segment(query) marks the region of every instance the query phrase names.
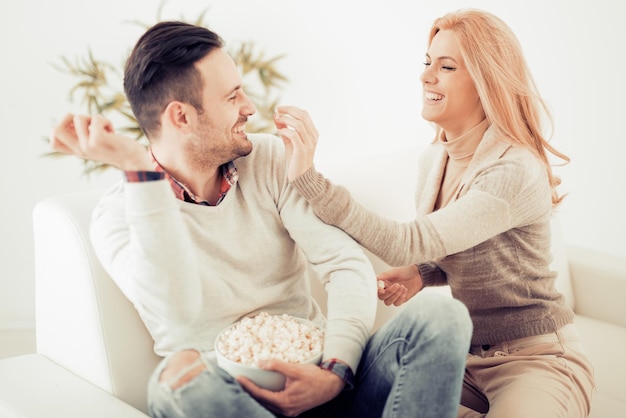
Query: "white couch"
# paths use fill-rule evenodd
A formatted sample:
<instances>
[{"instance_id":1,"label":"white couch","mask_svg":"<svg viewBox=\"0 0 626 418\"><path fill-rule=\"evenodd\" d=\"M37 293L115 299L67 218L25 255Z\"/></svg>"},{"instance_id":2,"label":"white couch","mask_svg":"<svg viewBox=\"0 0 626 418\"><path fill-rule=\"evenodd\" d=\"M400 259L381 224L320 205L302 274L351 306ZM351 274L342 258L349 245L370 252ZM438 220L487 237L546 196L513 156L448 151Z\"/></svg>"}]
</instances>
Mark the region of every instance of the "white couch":
<instances>
[{"instance_id":1,"label":"white couch","mask_svg":"<svg viewBox=\"0 0 626 418\"><path fill-rule=\"evenodd\" d=\"M34 209L34 224L36 267L36 321L37 353L0 360L0 417L48 417L79 418L146 417L146 380L159 360L152 350L152 341L135 311L97 261L90 244L87 231L92 209L102 192L94 191L50 198L38 203ZM562 244L556 223L556 241L554 245L556 256L554 265L560 272L559 286L566 294L577 315L576 321L596 370L597 386L591 417L596 418L626 417L626 357L621 353L626 344L626 260ZM346 164L324 168L332 178L349 187L357 198L376 211L399 220L412 216L411 204L386 203L412 188L413 180L410 172L396 171L393 184L377 175L381 168L407 158L407 154L388 159L376 157L375 163ZM376 327L398 311L380 304ZM377 271L385 269L386 265L370 254ZM316 286L315 291L319 297L320 289Z\"/></svg>"}]
</instances>

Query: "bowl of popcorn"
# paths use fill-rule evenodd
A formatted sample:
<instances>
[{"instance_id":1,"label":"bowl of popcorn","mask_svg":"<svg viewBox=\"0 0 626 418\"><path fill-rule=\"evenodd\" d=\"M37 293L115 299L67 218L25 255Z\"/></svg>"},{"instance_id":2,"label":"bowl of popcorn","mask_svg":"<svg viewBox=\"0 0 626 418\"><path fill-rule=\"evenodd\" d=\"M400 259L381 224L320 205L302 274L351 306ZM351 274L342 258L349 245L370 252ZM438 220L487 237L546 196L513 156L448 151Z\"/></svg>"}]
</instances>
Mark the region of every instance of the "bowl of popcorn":
<instances>
[{"instance_id":1,"label":"bowl of popcorn","mask_svg":"<svg viewBox=\"0 0 626 418\"><path fill-rule=\"evenodd\" d=\"M265 312L261 312L255 316L244 318L220 332L215 340L215 349L218 365L233 376L245 376L259 386L274 391L278 391L284 389L285 377L281 374L274 371L264 370L259 367L259 362L264 360L275 359L294 364L319 364L322 356L324 336L324 332L322 328L310 321L285 314L279 315L271 315Z\"/></svg>"}]
</instances>

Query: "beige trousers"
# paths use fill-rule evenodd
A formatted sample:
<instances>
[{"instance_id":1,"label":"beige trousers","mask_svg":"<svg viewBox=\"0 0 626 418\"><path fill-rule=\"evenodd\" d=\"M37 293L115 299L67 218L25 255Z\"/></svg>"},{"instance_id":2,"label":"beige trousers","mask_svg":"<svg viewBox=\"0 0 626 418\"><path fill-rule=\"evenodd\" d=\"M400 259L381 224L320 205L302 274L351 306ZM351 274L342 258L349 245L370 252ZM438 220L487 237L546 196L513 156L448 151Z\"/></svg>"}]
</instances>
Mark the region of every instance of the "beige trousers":
<instances>
[{"instance_id":1,"label":"beige trousers","mask_svg":"<svg viewBox=\"0 0 626 418\"><path fill-rule=\"evenodd\" d=\"M467 359L462 396L458 417L469 418L487 417L492 418L572 418L588 417L594 385L593 369L583 350L580 337L574 325L567 325L554 333L518 339L487 346L475 345L471 346Z\"/></svg>"}]
</instances>

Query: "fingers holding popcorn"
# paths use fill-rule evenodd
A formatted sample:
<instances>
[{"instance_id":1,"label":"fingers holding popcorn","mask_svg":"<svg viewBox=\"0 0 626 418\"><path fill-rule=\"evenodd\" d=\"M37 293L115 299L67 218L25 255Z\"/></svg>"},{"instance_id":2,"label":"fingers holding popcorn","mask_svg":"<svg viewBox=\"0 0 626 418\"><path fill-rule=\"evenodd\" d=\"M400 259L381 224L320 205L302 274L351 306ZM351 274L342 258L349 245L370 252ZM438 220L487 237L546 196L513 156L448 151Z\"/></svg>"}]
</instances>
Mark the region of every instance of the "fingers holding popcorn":
<instances>
[{"instance_id":1,"label":"fingers holding popcorn","mask_svg":"<svg viewBox=\"0 0 626 418\"><path fill-rule=\"evenodd\" d=\"M289 181L292 181L312 167L319 134L312 121L308 112L299 108L291 106L282 106L277 108L274 117L275 124L278 129L278 135L283 139L287 152L287 157L289 161L289 170L288 175Z\"/></svg>"}]
</instances>

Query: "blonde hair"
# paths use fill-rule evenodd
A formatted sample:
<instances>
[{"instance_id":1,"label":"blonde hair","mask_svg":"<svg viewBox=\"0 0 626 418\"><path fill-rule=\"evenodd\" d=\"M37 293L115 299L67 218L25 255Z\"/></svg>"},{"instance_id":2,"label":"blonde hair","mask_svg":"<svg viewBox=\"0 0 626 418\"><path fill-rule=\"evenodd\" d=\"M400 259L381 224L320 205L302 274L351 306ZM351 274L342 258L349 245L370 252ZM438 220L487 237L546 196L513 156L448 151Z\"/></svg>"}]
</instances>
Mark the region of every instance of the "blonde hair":
<instances>
[{"instance_id":1,"label":"blonde hair","mask_svg":"<svg viewBox=\"0 0 626 418\"><path fill-rule=\"evenodd\" d=\"M548 157L548 152L567 163L570 161L569 157L552 147L542 132L542 115L551 126L553 122L549 109L540 95L527 65L517 38L509 27L499 18L487 12L477 10L467 9L453 12L435 20L431 29L428 42L429 47L437 33L442 30L450 30L457 41L463 59L477 90L485 114L491 125L508 138L532 151L545 165L553 192L552 201L555 206L562 201L563 197L558 195L556 188L560 183L560 179L554 175Z\"/></svg>"}]
</instances>

